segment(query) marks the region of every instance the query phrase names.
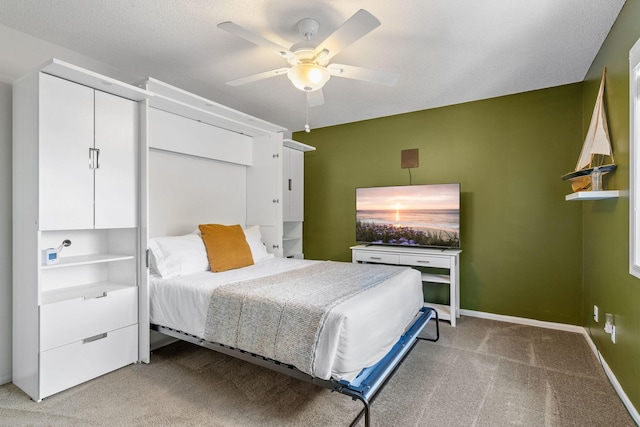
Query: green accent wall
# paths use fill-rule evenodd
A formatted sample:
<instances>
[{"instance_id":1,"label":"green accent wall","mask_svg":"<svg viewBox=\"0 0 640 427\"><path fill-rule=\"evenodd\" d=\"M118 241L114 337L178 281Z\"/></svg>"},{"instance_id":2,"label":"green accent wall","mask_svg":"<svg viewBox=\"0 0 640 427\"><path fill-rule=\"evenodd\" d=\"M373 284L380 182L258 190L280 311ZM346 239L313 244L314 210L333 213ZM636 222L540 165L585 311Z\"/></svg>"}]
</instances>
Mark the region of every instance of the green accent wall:
<instances>
[{"instance_id":1,"label":"green accent wall","mask_svg":"<svg viewBox=\"0 0 640 427\"><path fill-rule=\"evenodd\" d=\"M547 89L331 127L293 134L294 139L318 147L305 155L305 199L304 250L306 258L351 261L349 246L355 245L355 187L410 184L410 171L400 168L400 150L419 148L419 167L411 170L411 184L460 182L462 190L461 209L461 307L465 309L590 327L593 339L633 406L640 409L640 280L629 274L629 199L625 192L629 187L629 50L640 36L640 0L628 0L588 72L584 82ZM607 67L605 101L617 170L604 178L605 189L622 189L622 196L614 200L565 202L564 196L572 190L559 176L573 169L586 134L603 68ZM605 313L615 314L617 344L613 344L603 330ZM599 306L600 322L594 325L591 318L594 303ZM427 291L425 295L438 297L439 290Z\"/></svg>"},{"instance_id":2,"label":"green accent wall","mask_svg":"<svg viewBox=\"0 0 640 427\"><path fill-rule=\"evenodd\" d=\"M623 190L623 197L613 200L582 203L584 251L583 263L584 273L584 313L592 313L594 304L598 305L601 319L591 329L594 341L625 392L636 409L640 409L640 280L629 274L629 200L628 196L630 168L629 149L629 51L640 36L640 0L627 0L621 12L585 78L583 102L583 135L588 126L603 69L607 69L605 96L606 110L617 170L604 181L606 188ZM603 331L604 313L614 313L616 329L616 344L612 343L608 334Z\"/></svg>"},{"instance_id":3,"label":"green accent wall","mask_svg":"<svg viewBox=\"0 0 640 427\"><path fill-rule=\"evenodd\" d=\"M572 324L582 324L582 239L581 204L563 201L571 186L559 177L574 168L581 147L582 119L582 85L574 84L565 86L313 130L309 133L295 133L294 139L315 146L318 150L305 154L305 199L304 250L306 258L351 261L350 246L355 245L355 187L405 185L410 183L409 169L401 169L401 150L419 148L419 167L410 171L412 184L461 182L461 307L465 309Z\"/></svg>"}]
</instances>

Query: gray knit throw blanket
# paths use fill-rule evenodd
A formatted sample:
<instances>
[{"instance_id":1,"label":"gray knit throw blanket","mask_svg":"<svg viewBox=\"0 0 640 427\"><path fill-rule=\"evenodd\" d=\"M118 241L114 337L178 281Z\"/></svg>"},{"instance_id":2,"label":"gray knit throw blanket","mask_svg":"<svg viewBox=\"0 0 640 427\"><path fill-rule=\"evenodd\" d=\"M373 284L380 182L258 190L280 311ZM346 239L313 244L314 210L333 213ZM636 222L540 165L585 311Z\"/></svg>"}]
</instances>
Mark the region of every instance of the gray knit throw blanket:
<instances>
[{"instance_id":1,"label":"gray knit throw blanket","mask_svg":"<svg viewBox=\"0 0 640 427\"><path fill-rule=\"evenodd\" d=\"M363 292L404 271L407 267L326 261L267 277L232 283L216 288L212 294L205 327L205 339L247 351L291 365L312 376L317 344L328 314L338 304Z\"/></svg>"}]
</instances>

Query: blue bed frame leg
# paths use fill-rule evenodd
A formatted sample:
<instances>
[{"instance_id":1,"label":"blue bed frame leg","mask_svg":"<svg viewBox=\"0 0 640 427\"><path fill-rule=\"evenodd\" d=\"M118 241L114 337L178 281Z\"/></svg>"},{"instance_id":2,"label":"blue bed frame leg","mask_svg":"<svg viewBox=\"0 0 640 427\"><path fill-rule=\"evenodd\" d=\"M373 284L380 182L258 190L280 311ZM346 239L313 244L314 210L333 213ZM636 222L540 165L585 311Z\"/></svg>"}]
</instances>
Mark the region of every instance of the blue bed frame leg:
<instances>
[{"instance_id":1,"label":"blue bed frame leg","mask_svg":"<svg viewBox=\"0 0 640 427\"><path fill-rule=\"evenodd\" d=\"M439 339L439 322L437 310L429 307L422 307L420 316L383 359L375 365L365 369L352 382L340 381L344 387L337 389L340 393L351 396L355 400L359 400L363 403L364 407L349 426L354 427L364 415L365 421L365 427L370 427L370 406L379 393L412 350L418 340L425 340L434 342ZM431 319L435 319L436 329L436 338L419 337L419 335Z\"/></svg>"}]
</instances>

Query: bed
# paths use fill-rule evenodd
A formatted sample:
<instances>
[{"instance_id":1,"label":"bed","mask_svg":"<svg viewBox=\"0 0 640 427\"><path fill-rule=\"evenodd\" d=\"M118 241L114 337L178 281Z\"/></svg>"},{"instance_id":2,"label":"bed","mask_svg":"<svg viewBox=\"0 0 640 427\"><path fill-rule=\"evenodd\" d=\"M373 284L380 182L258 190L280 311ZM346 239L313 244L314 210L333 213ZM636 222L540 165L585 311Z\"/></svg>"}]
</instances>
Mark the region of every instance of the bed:
<instances>
[{"instance_id":1,"label":"bed","mask_svg":"<svg viewBox=\"0 0 640 427\"><path fill-rule=\"evenodd\" d=\"M220 269L218 256L233 251L227 243L222 250L213 248L208 230L184 236L155 238L150 241L152 267L149 282L150 318L153 330L249 361L350 396L361 401L364 407L352 425L364 415L366 427L370 424L370 405L384 385L420 338L419 334L431 319L436 319L435 341L439 335L436 310L423 307L422 285L419 271L404 267L279 258L265 252L257 226L243 230L237 225L235 241L244 240L251 259L248 265ZM220 242L220 234L215 234L213 241Z\"/></svg>"}]
</instances>

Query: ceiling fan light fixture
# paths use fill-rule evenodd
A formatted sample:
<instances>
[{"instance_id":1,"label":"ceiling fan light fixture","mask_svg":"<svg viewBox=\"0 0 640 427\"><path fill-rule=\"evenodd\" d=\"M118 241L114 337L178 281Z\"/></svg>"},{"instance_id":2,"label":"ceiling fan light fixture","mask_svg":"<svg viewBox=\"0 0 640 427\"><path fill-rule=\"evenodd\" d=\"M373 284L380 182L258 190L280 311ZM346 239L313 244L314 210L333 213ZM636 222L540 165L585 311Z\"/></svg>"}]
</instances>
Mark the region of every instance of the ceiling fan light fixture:
<instances>
[{"instance_id":1,"label":"ceiling fan light fixture","mask_svg":"<svg viewBox=\"0 0 640 427\"><path fill-rule=\"evenodd\" d=\"M292 66L288 71L287 75L296 88L308 92L318 90L322 88L330 78L330 73L326 68L312 63L303 63Z\"/></svg>"}]
</instances>

